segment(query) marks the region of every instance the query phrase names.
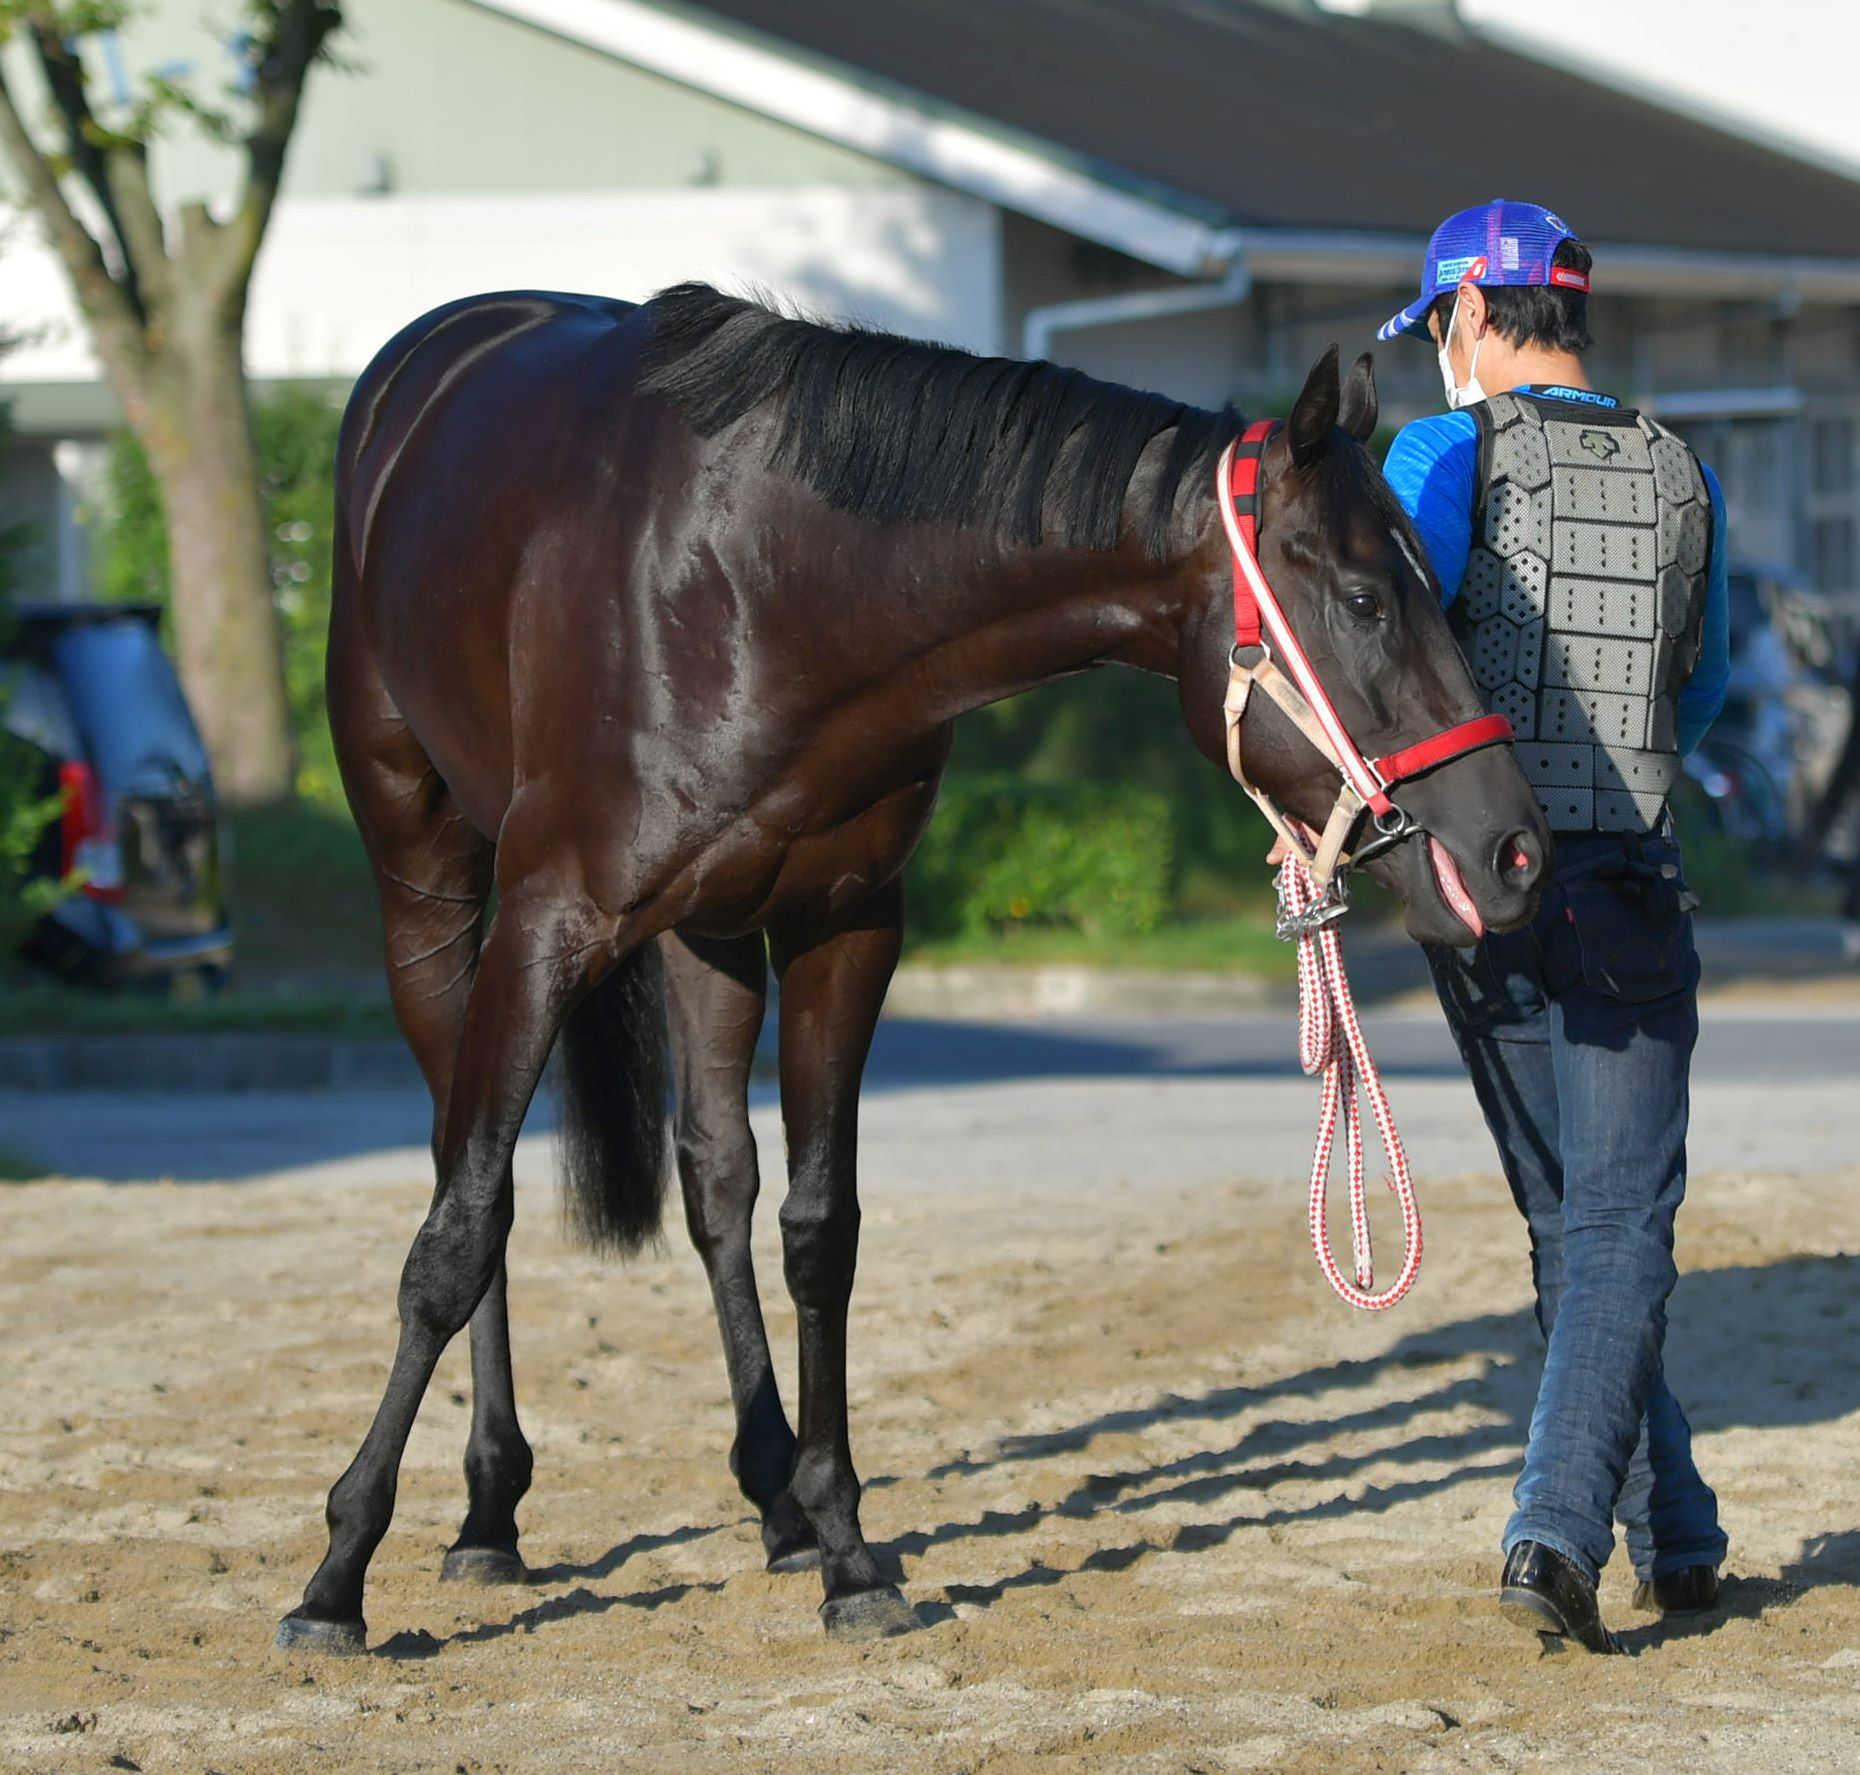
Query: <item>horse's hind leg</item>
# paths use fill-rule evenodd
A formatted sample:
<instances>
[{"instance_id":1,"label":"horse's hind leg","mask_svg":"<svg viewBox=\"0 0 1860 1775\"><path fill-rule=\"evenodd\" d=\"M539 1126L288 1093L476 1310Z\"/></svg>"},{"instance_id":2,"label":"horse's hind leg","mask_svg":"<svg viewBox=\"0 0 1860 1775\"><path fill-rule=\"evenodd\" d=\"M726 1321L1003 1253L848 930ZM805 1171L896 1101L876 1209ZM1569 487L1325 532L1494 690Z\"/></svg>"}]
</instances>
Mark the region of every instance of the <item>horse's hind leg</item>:
<instances>
[{"instance_id":1,"label":"horse's hind leg","mask_svg":"<svg viewBox=\"0 0 1860 1775\"><path fill-rule=\"evenodd\" d=\"M501 1259L469 1324L473 1411L465 1458L468 1504L465 1520L441 1567L442 1580L486 1584L526 1584L530 1577L517 1545L516 1507L530 1488L533 1455L517 1420L508 1325L505 1263Z\"/></svg>"},{"instance_id":2,"label":"horse's hind leg","mask_svg":"<svg viewBox=\"0 0 1860 1775\"><path fill-rule=\"evenodd\" d=\"M433 1105L433 1151L437 1162L465 1010L476 971L493 876L495 845L467 821L382 686L368 651L343 611L332 634L331 715L342 757L345 787L373 865L382 916L387 979L396 1019L428 1085ZM442 1567L442 1577L480 1582L522 1582L528 1577L517 1549L516 1507L529 1487L533 1457L517 1420L509 1344L504 1267L501 1263L470 1323L473 1411L465 1459L469 1503L464 1524Z\"/></svg>"},{"instance_id":3,"label":"horse's hind leg","mask_svg":"<svg viewBox=\"0 0 1860 1775\"><path fill-rule=\"evenodd\" d=\"M433 1149L437 1164L465 1010L476 972L494 851L451 804L434 775L409 786L395 809L395 844L375 852L386 941L390 990L396 1016L430 1088L434 1108ZM517 1419L507 1317L505 1268L502 1260L470 1321L472 1416L464 1463L469 1501L463 1525L440 1570L443 1579L484 1583L522 1583L528 1576L517 1548L516 1508L529 1486L534 1461Z\"/></svg>"},{"instance_id":4,"label":"horse's hind leg","mask_svg":"<svg viewBox=\"0 0 1860 1775\"><path fill-rule=\"evenodd\" d=\"M780 979L781 1087L791 1183L780 1213L786 1278L797 1310L800 1353L800 1432L790 1492L811 1520L820 1543L825 1597L821 1613L829 1633L861 1639L903 1631L915 1624L911 1609L878 1567L859 1525L860 1486L850 1454L846 1392L847 1318L855 1268L859 1222L855 1169L859 1087L869 1045L900 950L901 894L895 883L873 896L857 915L823 927L792 927L770 932Z\"/></svg>"},{"instance_id":5,"label":"horse's hind leg","mask_svg":"<svg viewBox=\"0 0 1860 1775\"><path fill-rule=\"evenodd\" d=\"M329 1547L297 1610L280 1625L278 1644L328 1650L360 1650L366 1638L361 1606L367 1564L391 1520L400 1461L418 1408L440 1354L485 1298L502 1260L513 1211L510 1159L525 1112L570 1005L620 952L597 920L514 887L500 867L501 910L483 946L467 1006L441 1142L436 1195L405 1263L399 1293L400 1334L384 1397L355 1460L332 1489L328 1501Z\"/></svg>"},{"instance_id":6,"label":"horse's hind leg","mask_svg":"<svg viewBox=\"0 0 1860 1775\"><path fill-rule=\"evenodd\" d=\"M669 935L661 939L677 1097L676 1144L688 1229L707 1270L722 1338L736 1418L731 1467L745 1496L759 1510L769 1570L798 1570L819 1562L814 1530L788 1493L797 1443L778 1395L750 1251L751 1220L759 1188L757 1155L748 1115L748 1083L765 1009L767 960L760 932L728 940Z\"/></svg>"},{"instance_id":7,"label":"horse's hind leg","mask_svg":"<svg viewBox=\"0 0 1860 1775\"><path fill-rule=\"evenodd\" d=\"M400 1337L387 1389L361 1450L329 1495L329 1548L299 1607L278 1629L280 1646L358 1652L366 1641L361 1606L366 1567L391 1518L400 1458L430 1375L447 1342L489 1300L495 1319L475 1341L489 1356L506 1347L499 1283L513 1204L510 1158L526 1108L568 1006L600 961L616 953L558 907L530 904L505 881L508 916L479 944L489 857L448 802L383 688L339 598L331 635L330 712L347 789L375 865L387 913L395 1006L434 1091L436 1194L404 1267L399 1295ZM509 1518L529 1465L506 1439L499 1474L510 1497L500 1515ZM468 1463L477 1505L480 1477L498 1463ZM508 1357L498 1366L508 1401Z\"/></svg>"}]
</instances>

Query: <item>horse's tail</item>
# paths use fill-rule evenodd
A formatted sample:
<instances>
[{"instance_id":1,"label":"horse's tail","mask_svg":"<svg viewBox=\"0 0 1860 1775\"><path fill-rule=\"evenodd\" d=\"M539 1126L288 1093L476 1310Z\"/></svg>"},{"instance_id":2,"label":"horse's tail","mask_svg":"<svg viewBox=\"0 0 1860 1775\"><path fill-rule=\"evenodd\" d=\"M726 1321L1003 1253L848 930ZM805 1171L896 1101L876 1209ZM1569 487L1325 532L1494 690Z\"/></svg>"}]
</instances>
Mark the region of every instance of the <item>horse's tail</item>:
<instances>
[{"instance_id":1,"label":"horse's tail","mask_svg":"<svg viewBox=\"0 0 1860 1775\"><path fill-rule=\"evenodd\" d=\"M667 1109L669 1066L663 975L657 945L651 942L634 950L585 995L567 1019L557 1042L561 1164L566 1218L585 1243L599 1251L629 1255L655 1238L660 1228L668 1170Z\"/></svg>"}]
</instances>

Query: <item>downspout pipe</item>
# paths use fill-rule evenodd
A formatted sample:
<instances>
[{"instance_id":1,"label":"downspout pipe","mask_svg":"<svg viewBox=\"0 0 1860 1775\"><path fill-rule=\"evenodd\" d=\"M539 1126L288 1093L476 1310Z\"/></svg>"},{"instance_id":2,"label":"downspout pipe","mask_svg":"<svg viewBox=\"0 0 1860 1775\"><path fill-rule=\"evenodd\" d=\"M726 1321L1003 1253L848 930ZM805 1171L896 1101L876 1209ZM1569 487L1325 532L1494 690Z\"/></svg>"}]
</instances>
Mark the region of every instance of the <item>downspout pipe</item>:
<instances>
[{"instance_id":1,"label":"downspout pipe","mask_svg":"<svg viewBox=\"0 0 1860 1775\"><path fill-rule=\"evenodd\" d=\"M1023 323L1022 355L1029 359L1050 359L1056 335L1112 325L1206 311L1245 303L1252 286L1252 274L1245 255L1235 245L1222 276L1214 281L1047 304L1027 310Z\"/></svg>"}]
</instances>

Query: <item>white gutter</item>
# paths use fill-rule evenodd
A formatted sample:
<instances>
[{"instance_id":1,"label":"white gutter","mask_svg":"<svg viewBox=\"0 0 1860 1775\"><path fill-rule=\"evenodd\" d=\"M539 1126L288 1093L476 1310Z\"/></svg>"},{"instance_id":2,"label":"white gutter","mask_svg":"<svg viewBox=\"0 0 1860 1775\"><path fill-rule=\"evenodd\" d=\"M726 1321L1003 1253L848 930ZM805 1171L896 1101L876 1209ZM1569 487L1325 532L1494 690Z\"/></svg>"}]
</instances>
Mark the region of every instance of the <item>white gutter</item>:
<instances>
[{"instance_id":1,"label":"white gutter","mask_svg":"<svg viewBox=\"0 0 1860 1775\"><path fill-rule=\"evenodd\" d=\"M1052 356L1051 340L1059 333L1210 310L1245 303L1252 286L1252 272L1245 256L1234 252L1225 275L1217 282L1129 292L1117 295L1053 303L1028 309L1023 320L1022 357L1041 360Z\"/></svg>"},{"instance_id":2,"label":"white gutter","mask_svg":"<svg viewBox=\"0 0 1860 1775\"><path fill-rule=\"evenodd\" d=\"M1636 398L1635 405L1662 418L1783 418L1797 416L1805 406L1803 392L1794 385L1768 388L1723 388L1651 393Z\"/></svg>"},{"instance_id":3,"label":"white gutter","mask_svg":"<svg viewBox=\"0 0 1860 1775\"><path fill-rule=\"evenodd\" d=\"M881 94L795 56L637 0L473 0L484 9L547 31L850 148L855 149L1182 275L1200 276L1220 267L1214 225L1094 178L1034 144L1023 146L898 95Z\"/></svg>"},{"instance_id":4,"label":"white gutter","mask_svg":"<svg viewBox=\"0 0 1860 1775\"><path fill-rule=\"evenodd\" d=\"M1837 303L1860 302L1860 259L1729 253L1598 243L1593 245L1598 288L1629 294L1665 294L1695 297L1766 298Z\"/></svg>"}]
</instances>

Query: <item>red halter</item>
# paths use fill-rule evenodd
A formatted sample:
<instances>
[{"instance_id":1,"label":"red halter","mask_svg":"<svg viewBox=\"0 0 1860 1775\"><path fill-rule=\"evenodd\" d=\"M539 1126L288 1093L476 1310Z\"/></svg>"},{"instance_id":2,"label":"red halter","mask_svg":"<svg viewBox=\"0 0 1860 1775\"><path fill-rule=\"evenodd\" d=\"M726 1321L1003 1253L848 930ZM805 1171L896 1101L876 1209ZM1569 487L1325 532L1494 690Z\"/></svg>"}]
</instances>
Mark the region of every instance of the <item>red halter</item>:
<instances>
[{"instance_id":1,"label":"red halter","mask_svg":"<svg viewBox=\"0 0 1860 1775\"><path fill-rule=\"evenodd\" d=\"M1234 556L1235 664L1242 652L1258 648L1278 655L1328 741L1333 760L1349 785L1379 822L1400 816L1388 792L1397 784L1478 749L1513 740L1513 729L1505 716L1487 715L1460 723L1415 744L1372 761L1364 756L1351 738L1291 628L1257 561L1260 462L1265 444L1281 421L1256 420L1223 454L1217 473L1217 496Z\"/></svg>"}]
</instances>

